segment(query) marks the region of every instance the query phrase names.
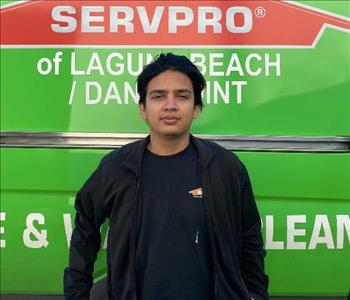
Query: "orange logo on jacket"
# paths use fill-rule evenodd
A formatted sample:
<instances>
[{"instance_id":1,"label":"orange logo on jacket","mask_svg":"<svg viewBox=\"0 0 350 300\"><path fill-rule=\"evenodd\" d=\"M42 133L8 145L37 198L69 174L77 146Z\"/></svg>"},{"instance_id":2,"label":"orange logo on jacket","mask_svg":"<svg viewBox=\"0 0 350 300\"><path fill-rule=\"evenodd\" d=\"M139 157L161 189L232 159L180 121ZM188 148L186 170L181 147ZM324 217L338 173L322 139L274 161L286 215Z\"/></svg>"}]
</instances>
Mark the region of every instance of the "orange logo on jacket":
<instances>
[{"instance_id":1,"label":"orange logo on jacket","mask_svg":"<svg viewBox=\"0 0 350 300\"><path fill-rule=\"evenodd\" d=\"M203 196L203 191L201 187L190 191L189 192L193 197L198 198L202 198Z\"/></svg>"}]
</instances>

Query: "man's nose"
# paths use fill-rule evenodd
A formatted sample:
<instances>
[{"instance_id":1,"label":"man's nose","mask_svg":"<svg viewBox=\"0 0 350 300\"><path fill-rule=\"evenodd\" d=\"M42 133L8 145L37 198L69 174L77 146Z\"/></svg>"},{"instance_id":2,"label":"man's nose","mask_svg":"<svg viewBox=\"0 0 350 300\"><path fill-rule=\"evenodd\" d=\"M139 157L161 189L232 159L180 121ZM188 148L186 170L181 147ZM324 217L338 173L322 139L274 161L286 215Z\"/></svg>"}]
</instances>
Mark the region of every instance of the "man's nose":
<instances>
[{"instance_id":1,"label":"man's nose","mask_svg":"<svg viewBox=\"0 0 350 300\"><path fill-rule=\"evenodd\" d=\"M177 110L178 108L176 100L174 96L173 95L169 95L166 99L165 105L164 108L166 110Z\"/></svg>"}]
</instances>

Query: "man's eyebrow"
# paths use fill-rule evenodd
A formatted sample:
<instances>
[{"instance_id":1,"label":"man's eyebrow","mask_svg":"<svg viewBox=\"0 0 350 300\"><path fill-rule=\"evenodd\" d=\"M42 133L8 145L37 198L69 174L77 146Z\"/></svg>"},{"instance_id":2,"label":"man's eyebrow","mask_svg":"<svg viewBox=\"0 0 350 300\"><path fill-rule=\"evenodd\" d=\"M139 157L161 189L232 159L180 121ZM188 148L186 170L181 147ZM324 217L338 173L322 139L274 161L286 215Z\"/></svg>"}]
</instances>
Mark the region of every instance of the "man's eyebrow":
<instances>
[{"instance_id":1,"label":"man's eyebrow","mask_svg":"<svg viewBox=\"0 0 350 300\"><path fill-rule=\"evenodd\" d=\"M155 89L153 90L152 90L148 93L151 94L157 94L162 93L166 93L169 91L162 89ZM174 91L177 93L185 93L183 92L191 94L192 92L191 90L187 89L178 89Z\"/></svg>"},{"instance_id":2,"label":"man's eyebrow","mask_svg":"<svg viewBox=\"0 0 350 300\"><path fill-rule=\"evenodd\" d=\"M182 93L182 92L186 92L191 94L193 92L191 90L187 89L177 89L179 90L175 90L175 92Z\"/></svg>"},{"instance_id":3,"label":"man's eyebrow","mask_svg":"<svg viewBox=\"0 0 350 300\"><path fill-rule=\"evenodd\" d=\"M155 90L151 90L149 93L149 94L160 93L164 93L167 91L160 89L153 89Z\"/></svg>"}]
</instances>

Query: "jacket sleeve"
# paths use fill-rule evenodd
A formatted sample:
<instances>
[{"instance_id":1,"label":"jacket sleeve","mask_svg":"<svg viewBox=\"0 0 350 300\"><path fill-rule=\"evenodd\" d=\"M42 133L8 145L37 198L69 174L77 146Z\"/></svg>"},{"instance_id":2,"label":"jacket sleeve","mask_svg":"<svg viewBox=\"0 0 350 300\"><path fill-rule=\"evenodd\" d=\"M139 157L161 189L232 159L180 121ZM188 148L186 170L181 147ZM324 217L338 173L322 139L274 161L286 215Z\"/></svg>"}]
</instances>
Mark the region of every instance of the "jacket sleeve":
<instances>
[{"instance_id":1,"label":"jacket sleeve","mask_svg":"<svg viewBox=\"0 0 350 300\"><path fill-rule=\"evenodd\" d=\"M75 202L75 208L76 212L75 221L75 225L70 242L69 253L69 265L64 272L64 291L65 299L88 299L93 282L93 277L92 277L94 265L101 243L100 228L106 217L102 203L103 202L102 183L101 175L96 171L88 180L77 194Z\"/></svg>"},{"instance_id":2,"label":"jacket sleeve","mask_svg":"<svg viewBox=\"0 0 350 300\"><path fill-rule=\"evenodd\" d=\"M255 300L268 299L268 277L265 273L264 268L264 259L266 252L264 248L261 230L261 221L254 197L249 177L246 169L242 163L241 166L241 179L242 219L242 277L251 295Z\"/></svg>"}]
</instances>

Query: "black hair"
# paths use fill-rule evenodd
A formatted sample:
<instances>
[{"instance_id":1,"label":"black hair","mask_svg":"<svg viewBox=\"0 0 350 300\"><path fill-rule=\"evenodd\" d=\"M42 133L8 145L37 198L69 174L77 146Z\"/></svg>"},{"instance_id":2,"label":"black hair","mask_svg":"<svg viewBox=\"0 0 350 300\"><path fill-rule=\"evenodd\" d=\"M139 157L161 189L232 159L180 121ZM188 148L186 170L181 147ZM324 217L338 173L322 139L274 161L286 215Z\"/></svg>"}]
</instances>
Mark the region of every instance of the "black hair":
<instances>
[{"instance_id":1,"label":"black hair","mask_svg":"<svg viewBox=\"0 0 350 300\"><path fill-rule=\"evenodd\" d=\"M205 79L201 73L195 65L185 56L177 55L170 53L163 54L163 53L158 56L149 64L145 66L140 74L137 79L137 91L140 97L139 104L145 105L147 92L148 83L155 77L164 72L168 70L178 71L188 76L191 80L194 92L194 104L199 106L201 111L204 106L202 102L202 98L201 94L206 85Z\"/></svg>"}]
</instances>

